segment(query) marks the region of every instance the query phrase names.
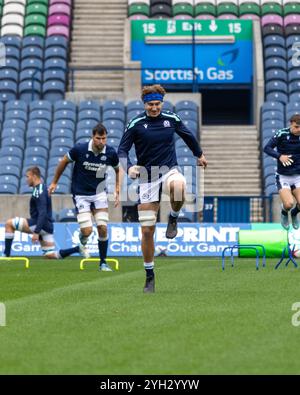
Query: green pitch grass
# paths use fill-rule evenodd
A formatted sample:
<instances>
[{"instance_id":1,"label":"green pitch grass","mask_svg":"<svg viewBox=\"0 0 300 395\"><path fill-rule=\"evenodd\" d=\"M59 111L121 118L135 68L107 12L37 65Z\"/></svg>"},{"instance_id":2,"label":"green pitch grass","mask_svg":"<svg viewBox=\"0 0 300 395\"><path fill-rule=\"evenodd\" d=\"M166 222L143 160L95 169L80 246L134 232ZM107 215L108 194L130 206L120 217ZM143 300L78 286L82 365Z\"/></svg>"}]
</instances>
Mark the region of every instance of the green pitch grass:
<instances>
[{"instance_id":1,"label":"green pitch grass","mask_svg":"<svg viewBox=\"0 0 300 395\"><path fill-rule=\"evenodd\" d=\"M233 270L228 261L225 272L221 271L221 259L159 258L156 264L156 294L143 294L144 274L141 259L120 258L120 271L112 273L98 272L96 263L87 264L84 271L79 270L80 257L60 261L48 261L40 259L31 259L30 270L25 270L22 263L0 263L0 302L5 302L7 325L0 328L0 374L234 374L300 374L299 348L300 328L292 325L292 304L300 301L300 269L294 269L292 265L274 270L276 260L268 260L266 268L255 271L255 259L237 259Z\"/></svg>"}]
</instances>

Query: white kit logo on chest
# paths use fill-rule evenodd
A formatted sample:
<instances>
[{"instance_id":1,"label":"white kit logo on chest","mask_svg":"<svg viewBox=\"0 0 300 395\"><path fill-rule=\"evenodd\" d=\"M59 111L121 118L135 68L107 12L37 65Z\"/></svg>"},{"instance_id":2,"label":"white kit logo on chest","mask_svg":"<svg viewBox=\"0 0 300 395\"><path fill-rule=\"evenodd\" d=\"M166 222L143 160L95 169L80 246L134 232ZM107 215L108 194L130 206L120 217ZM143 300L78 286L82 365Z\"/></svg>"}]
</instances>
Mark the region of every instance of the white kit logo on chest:
<instances>
[{"instance_id":1,"label":"white kit logo on chest","mask_svg":"<svg viewBox=\"0 0 300 395\"><path fill-rule=\"evenodd\" d=\"M164 127L170 127L170 122L167 120L166 119L163 123Z\"/></svg>"}]
</instances>

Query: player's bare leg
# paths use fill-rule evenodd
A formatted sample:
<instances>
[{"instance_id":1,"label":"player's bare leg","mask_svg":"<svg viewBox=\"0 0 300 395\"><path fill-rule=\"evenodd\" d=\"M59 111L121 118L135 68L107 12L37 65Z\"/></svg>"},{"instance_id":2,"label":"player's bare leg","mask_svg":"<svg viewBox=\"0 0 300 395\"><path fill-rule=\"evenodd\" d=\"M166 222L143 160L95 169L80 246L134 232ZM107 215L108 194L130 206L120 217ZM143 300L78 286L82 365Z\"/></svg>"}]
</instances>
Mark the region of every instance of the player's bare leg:
<instances>
[{"instance_id":1,"label":"player's bare leg","mask_svg":"<svg viewBox=\"0 0 300 395\"><path fill-rule=\"evenodd\" d=\"M296 205L291 211L291 215L292 225L294 229L299 229L299 221L297 217L297 216L300 211L300 188L296 187L292 192L296 200Z\"/></svg>"},{"instance_id":2,"label":"player's bare leg","mask_svg":"<svg viewBox=\"0 0 300 395\"><path fill-rule=\"evenodd\" d=\"M281 219L281 224L284 229L288 230L289 228L289 219L288 214L289 212L292 208L294 204L294 200L293 195L290 189L288 188L283 188L279 190L279 195L282 202Z\"/></svg>"},{"instance_id":3,"label":"player's bare leg","mask_svg":"<svg viewBox=\"0 0 300 395\"><path fill-rule=\"evenodd\" d=\"M14 237L15 230L30 234L32 234L32 232L30 228L29 227L27 220L24 218L19 217L15 217L7 220L5 226L5 248L3 252L3 256L9 257L11 254L11 249Z\"/></svg>"},{"instance_id":4,"label":"player's bare leg","mask_svg":"<svg viewBox=\"0 0 300 395\"><path fill-rule=\"evenodd\" d=\"M155 290L154 260L154 253L155 249L154 244L154 238L156 218L159 207L159 203L155 202L156 203L143 203L138 206L139 218L141 224L142 236L141 245L144 261L144 266L146 273L146 280L144 288L144 293L153 293Z\"/></svg>"},{"instance_id":5,"label":"player's bare leg","mask_svg":"<svg viewBox=\"0 0 300 395\"><path fill-rule=\"evenodd\" d=\"M107 230L108 216L108 210L107 208L103 208L101 209L97 209L93 211L94 219L96 223L97 227L98 239L98 246L100 262L99 263L99 270L108 272L112 271L112 270L106 261L107 256L108 244L108 234Z\"/></svg>"},{"instance_id":6,"label":"player's bare leg","mask_svg":"<svg viewBox=\"0 0 300 395\"><path fill-rule=\"evenodd\" d=\"M184 203L185 199L185 182L182 180L177 180L170 182L170 195L171 211L168 222L166 234L166 238L172 239L176 237L177 233L177 220L181 209Z\"/></svg>"}]
</instances>

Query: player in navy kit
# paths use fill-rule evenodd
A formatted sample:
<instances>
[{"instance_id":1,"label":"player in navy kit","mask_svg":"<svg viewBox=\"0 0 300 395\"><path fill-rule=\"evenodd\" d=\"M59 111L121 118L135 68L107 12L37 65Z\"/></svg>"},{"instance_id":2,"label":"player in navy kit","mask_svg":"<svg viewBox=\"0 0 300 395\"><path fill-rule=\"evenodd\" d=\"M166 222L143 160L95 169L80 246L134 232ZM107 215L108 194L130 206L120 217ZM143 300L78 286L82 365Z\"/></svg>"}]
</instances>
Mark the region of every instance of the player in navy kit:
<instances>
[{"instance_id":1,"label":"player in navy kit","mask_svg":"<svg viewBox=\"0 0 300 395\"><path fill-rule=\"evenodd\" d=\"M299 227L299 223L297 215L300 211L300 115L296 114L291 117L289 127L278 130L275 134L269 141L264 148L265 153L277 159L277 171L275 176L280 198L282 202L281 221L282 226L287 230L289 229L289 220L288 213L291 213L292 226L297 230ZM293 209L294 203L294 197L296 200L296 205Z\"/></svg>"},{"instance_id":2,"label":"player in navy kit","mask_svg":"<svg viewBox=\"0 0 300 395\"><path fill-rule=\"evenodd\" d=\"M34 189L33 190L30 202L30 218L28 219L20 217L16 217L8 220L5 225L5 248L2 256L10 257L11 251L15 231L19 231L32 235L32 242L40 242L44 258L55 259L61 259L73 254L81 252L79 247L56 251L53 232L52 206L50 197L48 194L47 186L42 182L40 170L38 167L31 167L26 172L26 176L27 184Z\"/></svg>"},{"instance_id":3,"label":"player in navy kit","mask_svg":"<svg viewBox=\"0 0 300 395\"><path fill-rule=\"evenodd\" d=\"M142 95L145 111L134 118L129 122L120 143L118 152L122 165L128 173L129 177L134 178L139 177L139 199L138 212L142 230L142 249L146 274L146 280L144 292L151 293L155 291L154 260L154 234L162 187L166 186L170 196L171 207L166 234L169 239L176 237L177 231L177 219L181 208L184 203L186 182L185 177L178 171L174 137L176 133L182 138L197 158L197 164L206 168L207 162L197 140L186 127L177 114L162 110L165 91L161 85L152 85L143 88ZM133 165L130 161L128 154L134 143L137 157L137 165Z\"/></svg>"},{"instance_id":4,"label":"player in navy kit","mask_svg":"<svg viewBox=\"0 0 300 395\"><path fill-rule=\"evenodd\" d=\"M114 168L116 175L115 198L115 208L119 203L119 161L118 156L114 148L106 144L107 140L107 131L103 124L98 124L93 130L91 139L88 143L82 144L76 144L63 158L58 165L53 179L49 189L50 194L54 192L60 177L66 167L70 163L74 162L74 167L72 175L72 184L71 188L77 213L77 218L80 228L80 238L81 246L85 251L86 256L89 256L86 246L89 237L93 229L92 216L96 222L98 233L98 242L100 261L99 270L106 271L112 271L106 262L108 243L107 225L108 221L108 202L105 182L107 166L110 166Z\"/></svg>"}]
</instances>

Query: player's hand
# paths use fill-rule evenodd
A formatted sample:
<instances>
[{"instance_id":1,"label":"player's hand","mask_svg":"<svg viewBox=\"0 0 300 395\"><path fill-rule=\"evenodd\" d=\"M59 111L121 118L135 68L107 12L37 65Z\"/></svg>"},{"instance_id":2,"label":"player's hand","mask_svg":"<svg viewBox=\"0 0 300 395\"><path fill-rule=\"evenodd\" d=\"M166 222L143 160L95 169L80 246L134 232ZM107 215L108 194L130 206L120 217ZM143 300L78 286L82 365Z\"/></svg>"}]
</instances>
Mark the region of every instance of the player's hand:
<instances>
[{"instance_id":1,"label":"player's hand","mask_svg":"<svg viewBox=\"0 0 300 395\"><path fill-rule=\"evenodd\" d=\"M32 243L35 243L39 241L39 234L35 233L33 233L32 238Z\"/></svg>"},{"instance_id":2,"label":"player's hand","mask_svg":"<svg viewBox=\"0 0 300 395\"><path fill-rule=\"evenodd\" d=\"M115 190L114 195L114 207L118 207L119 203L119 192L116 192Z\"/></svg>"},{"instance_id":3,"label":"player's hand","mask_svg":"<svg viewBox=\"0 0 300 395\"><path fill-rule=\"evenodd\" d=\"M292 155L281 155L279 158L280 161L285 167L288 166L292 165L293 161L294 162L292 158Z\"/></svg>"},{"instance_id":4,"label":"player's hand","mask_svg":"<svg viewBox=\"0 0 300 395\"><path fill-rule=\"evenodd\" d=\"M48 189L48 191L49 195L55 192L56 188L57 188L57 184L55 183L51 183Z\"/></svg>"},{"instance_id":5,"label":"player's hand","mask_svg":"<svg viewBox=\"0 0 300 395\"><path fill-rule=\"evenodd\" d=\"M128 170L128 176L132 179L136 179L139 175L140 174L139 170L140 166L134 165L135 166L131 166Z\"/></svg>"},{"instance_id":6,"label":"player's hand","mask_svg":"<svg viewBox=\"0 0 300 395\"><path fill-rule=\"evenodd\" d=\"M207 167L207 161L203 153L201 156L202 157L197 158L197 165L200 166L201 166L205 168Z\"/></svg>"}]
</instances>

